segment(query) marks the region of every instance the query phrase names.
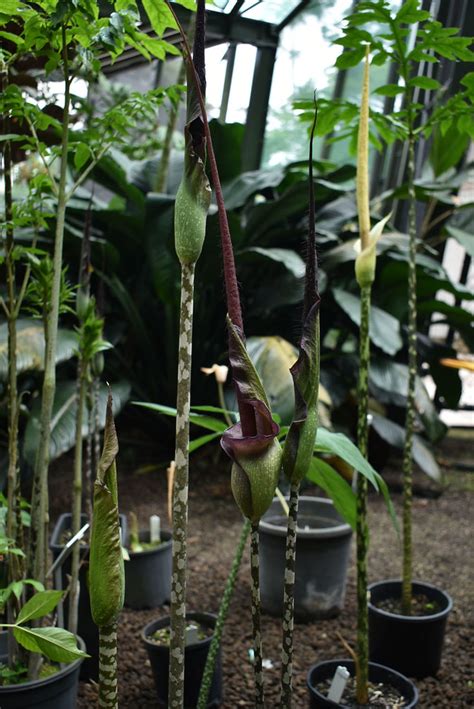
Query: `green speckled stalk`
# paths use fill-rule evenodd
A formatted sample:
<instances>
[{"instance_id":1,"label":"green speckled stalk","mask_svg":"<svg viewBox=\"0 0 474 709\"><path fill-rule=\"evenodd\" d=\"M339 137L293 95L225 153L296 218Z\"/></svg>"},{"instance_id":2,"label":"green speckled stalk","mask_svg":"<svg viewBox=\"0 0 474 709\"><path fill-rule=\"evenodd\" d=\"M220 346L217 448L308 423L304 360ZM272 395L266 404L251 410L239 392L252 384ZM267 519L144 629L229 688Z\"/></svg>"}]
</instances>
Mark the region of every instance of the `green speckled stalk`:
<instances>
[{"instance_id":1,"label":"green speckled stalk","mask_svg":"<svg viewBox=\"0 0 474 709\"><path fill-rule=\"evenodd\" d=\"M176 466L173 501L173 558L170 613L171 619L169 681L169 709L181 709L184 701L184 672L186 593L187 528L188 510L189 434L190 391L191 381L193 306L194 274L195 264L182 264L181 279L181 297L178 375L176 429L176 447L175 456Z\"/></svg>"},{"instance_id":2,"label":"green speckled stalk","mask_svg":"<svg viewBox=\"0 0 474 709\"><path fill-rule=\"evenodd\" d=\"M414 139L411 135L409 142L408 175L409 207L409 259L408 282L408 365L409 371L405 428L405 442L403 456L403 563L402 586L402 612L407 615L411 615L412 581L412 456L415 411L415 400L417 365L417 290L416 267L416 208L414 182L415 164L415 156Z\"/></svg>"},{"instance_id":3,"label":"green speckled stalk","mask_svg":"<svg viewBox=\"0 0 474 709\"><path fill-rule=\"evenodd\" d=\"M243 554L251 526L250 520L246 520L243 526L239 542L221 601L218 615L211 643L207 657L198 700L197 709L206 709L208 701L209 692L214 673L215 663L221 640L223 629L227 616Z\"/></svg>"},{"instance_id":4,"label":"green speckled stalk","mask_svg":"<svg viewBox=\"0 0 474 709\"><path fill-rule=\"evenodd\" d=\"M356 653L358 658L357 689L357 700L359 704L366 704L368 700L368 630L367 579L368 529L367 518L367 497L368 485L367 478L363 475L359 474L357 478L357 515L356 530L357 552L357 649ZM361 319L359 349L358 413L357 434L358 447L363 456L367 458L368 446L368 425L367 421L368 407L368 381L370 357L369 323L370 319L371 285L361 288Z\"/></svg>"},{"instance_id":5,"label":"green speckled stalk","mask_svg":"<svg viewBox=\"0 0 474 709\"><path fill-rule=\"evenodd\" d=\"M254 661L253 665L254 669L255 689L255 709L264 709L265 705L264 696L264 688L262 658L261 622L260 603L259 562L259 522L251 524L251 543L250 550L252 593L252 620L254 651Z\"/></svg>"},{"instance_id":6,"label":"green speckled stalk","mask_svg":"<svg viewBox=\"0 0 474 709\"><path fill-rule=\"evenodd\" d=\"M100 709L118 709L118 687L117 664L117 623L115 622L99 628L99 698L98 705Z\"/></svg>"},{"instance_id":7,"label":"green speckled stalk","mask_svg":"<svg viewBox=\"0 0 474 709\"><path fill-rule=\"evenodd\" d=\"M296 559L297 521L300 483L291 483L290 493L286 544L283 613L283 621L282 625L283 633L282 645L281 684L281 709L291 709L292 701L292 671L293 649L294 611L294 594Z\"/></svg>"}]
</instances>

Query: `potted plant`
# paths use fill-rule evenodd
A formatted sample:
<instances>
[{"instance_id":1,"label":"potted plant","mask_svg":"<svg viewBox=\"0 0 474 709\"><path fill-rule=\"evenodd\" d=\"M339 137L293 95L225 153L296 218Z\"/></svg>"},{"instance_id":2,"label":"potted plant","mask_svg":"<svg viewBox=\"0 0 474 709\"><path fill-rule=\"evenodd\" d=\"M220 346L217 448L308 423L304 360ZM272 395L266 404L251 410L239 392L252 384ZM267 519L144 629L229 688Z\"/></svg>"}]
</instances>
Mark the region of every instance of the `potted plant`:
<instances>
[{"instance_id":1,"label":"potted plant","mask_svg":"<svg viewBox=\"0 0 474 709\"><path fill-rule=\"evenodd\" d=\"M387 705L416 706L418 695L415 686L406 678L395 673L390 667L369 663L368 639L367 576L368 533L367 510L368 487L366 478L358 475L356 480L357 500L356 530L357 552L357 641L355 652L343 641L353 657L352 661L323 662L313 666L308 672L307 681L311 707L344 706L353 702L358 706L366 706L377 701ZM370 341L369 337L371 294L376 268L376 245L388 217L371 228L369 205L368 147L369 129L369 45L365 49L365 59L357 147L357 199L360 241L355 266L356 279L360 289L360 326L357 441L361 455L368 456L368 384L370 357ZM377 693L373 694L374 685L378 686Z\"/></svg>"},{"instance_id":2,"label":"potted plant","mask_svg":"<svg viewBox=\"0 0 474 709\"><path fill-rule=\"evenodd\" d=\"M28 664L17 660L14 665L0 664L0 703L6 709L35 709L35 707L53 706L59 709L69 709L75 706L78 686L80 665L86 655L83 642L79 640L79 648L76 643L76 637L68 631L52 626L34 627L31 623L48 615L54 610L63 595L61 591L37 591L22 607L13 623L2 623L1 626L10 628L16 641L24 649L41 654L41 666L36 678L28 679Z\"/></svg>"},{"instance_id":3,"label":"potted plant","mask_svg":"<svg viewBox=\"0 0 474 709\"><path fill-rule=\"evenodd\" d=\"M417 75L417 53L430 51L430 60L434 66L445 54L443 43L449 36L450 56L461 61L471 61L473 54L468 48L471 42L469 38L453 36L453 29L441 27L417 2L404 4L395 16L386 7L379 19L389 26L389 42L384 42L384 50L398 66L401 80L399 91L403 96L405 109L400 116L408 152L407 175L409 252L408 269L408 382L403 459L403 579L378 582L370 586L369 621L370 656L376 661L385 663L411 676L420 677L435 675L439 668L447 619L452 607L452 600L445 591L427 583L412 580L412 489L413 447L416 413L416 391L418 371L417 336L417 253L418 247L415 182L416 174L415 161L416 145L421 135L426 134L442 121L462 123L458 119L466 108L461 95L436 108L428 119L419 126L421 105L416 101L416 94L420 89L433 92L442 87L435 78ZM405 23L417 23L416 45L412 49L401 39Z\"/></svg>"},{"instance_id":4,"label":"potted plant","mask_svg":"<svg viewBox=\"0 0 474 709\"><path fill-rule=\"evenodd\" d=\"M165 530L160 530L160 518L155 515L150 518L149 529L139 530L137 516L133 512L129 514L130 522L130 529L128 553L128 558L125 563L125 606L136 609L155 608L169 602L171 590L172 540L172 534Z\"/></svg>"},{"instance_id":5,"label":"potted plant","mask_svg":"<svg viewBox=\"0 0 474 709\"><path fill-rule=\"evenodd\" d=\"M185 709L196 709L200 688L216 622L216 616L208 613L188 612L186 616L186 630L184 672L183 705ZM153 621L144 628L141 635L151 666L157 693L158 706L168 707L168 676L170 645L170 616ZM205 707L218 707L222 701L222 676L221 655L220 646L216 658Z\"/></svg>"}]
</instances>

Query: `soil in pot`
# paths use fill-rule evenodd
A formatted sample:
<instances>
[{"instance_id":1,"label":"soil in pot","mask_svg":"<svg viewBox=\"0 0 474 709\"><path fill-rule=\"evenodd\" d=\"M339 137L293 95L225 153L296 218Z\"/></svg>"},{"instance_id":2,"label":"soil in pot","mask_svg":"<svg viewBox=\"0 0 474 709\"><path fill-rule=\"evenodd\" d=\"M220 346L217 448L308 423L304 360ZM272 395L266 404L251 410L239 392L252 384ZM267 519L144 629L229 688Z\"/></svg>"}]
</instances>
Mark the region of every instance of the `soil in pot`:
<instances>
[{"instance_id":1,"label":"soil in pot","mask_svg":"<svg viewBox=\"0 0 474 709\"><path fill-rule=\"evenodd\" d=\"M0 709L74 709L76 705L80 668L84 658L80 658L66 665L57 665L44 662L39 679L31 681L23 681L22 669L17 667L16 676L7 676L7 682L0 687ZM80 648L85 651L85 645L82 639L78 638Z\"/></svg>"},{"instance_id":2,"label":"soil in pot","mask_svg":"<svg viewBox=\"0 0 474 709\"><path fill-rule=\"evenodd\" d=\"M172 556L172 538L171 533L162 530L160 543L150 543L150 531L142 531L139 535L141 551L129 551L129 559L125 563L125 606L139 610L147 608L157 608L169 601L171 590Z\"/></svg>"},{"instance_id":3,"label":"soil in pot","mask_svg":"<svg viewBox=\"0 0 474 709\"><path fill-rule=\"evenodd\" d=\"M185 671L184 704L185 709L195 709L197 702L203 673L216 621L216 616L205 613L189 612L186 616L188 623L188 642L185 649ZM170 618L166 617L148 624L142 632L142 640L146 648L152 669L157 695L158 706L165 708L168 704L169 633ZM222 701L222 676L221 653L219 649L213 678L209 694L208 707L219 707Z\"/></svg>"},{"instance_id":4,"label":"soil in pot","mask_svg":"<svg viewBox=\"0 0 474 709\"><path fill-rule=\"evenodd\" d=\"M363 709L367 707L374 709L411 709L417 705L418 699L418 693L414 684L407 678L390 668L374 663L369 664L369 703L363 706L357 704L355 696L355 674L354 661L344 659L318 663L309 670L307 678L307 684L310 696L310 709L321 709L338 707L342 709ZM338 665L345 667L351 674L341 699L338 703L326 698Z\"/></svg>"},{"instance_id":5,"label":"soil in pot","mask_svg":"<svg viewBox=\"0 0 474 709\"><path fill-rule=\"evenodd\" d=\"M337 616L343 608L352 532L351 527L342 520L331 501L325 498L300 496L299 507L296 552L295 608L295 620L300 621ZM287 518L282 509L279 500L275 499L267 512L263 517L259 526L260 540L260 576L262 609L272 615L281 616L283 609L283 584L285 564L285 552L287 528Z\"/></svg>"},{"instance_id":6,"label":"soil in pot","mask_svg":"<svg viewBox=\"0 0 474 709\"><path fill-rule=\"evenodd\" d=\"M440 666L447 619L452 607L452 599L443 591L427 583L413 582L412 586L415 603L413 615L407 616L399 613L401 594L401 580L387 580L370 585L369 622L369 641L370 659L390 666L409 676L420 678L437 674Z\"/></svg>"}]
</instances>

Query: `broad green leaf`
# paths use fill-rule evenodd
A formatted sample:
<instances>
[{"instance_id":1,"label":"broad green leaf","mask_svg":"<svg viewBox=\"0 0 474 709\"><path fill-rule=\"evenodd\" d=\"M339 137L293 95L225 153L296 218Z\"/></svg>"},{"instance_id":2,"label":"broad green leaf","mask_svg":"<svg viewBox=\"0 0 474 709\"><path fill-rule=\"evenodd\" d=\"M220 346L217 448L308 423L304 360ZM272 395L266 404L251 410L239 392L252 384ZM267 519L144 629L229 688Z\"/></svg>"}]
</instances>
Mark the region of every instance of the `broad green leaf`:
<instances>
[{"instance_id":1,"label":"broad green leaf","mask_svg":"<svg viewBox=\"0 0 474 709\"><path fill-rule=\"evenodd\" d=\"M296 252L290 249L275 248L252 247L242 250L239 255L245 256L245 254L254 254L279 264L292 274L295 278L300 279L303 277L305 269L304 261Z\"/></svg>"},{"instance_id":2,"label":"broad green leaf","mask_svg":"<svg viewBox=\"0 0 474 709\"><path fill-rule=\"evenodd\" d=\"M50 455L52 461L72 448L75 442L77 401L76 394L76 381L59 381L56 388L51 426ZM23 457L33 466L39 441L40 429L40 399L35 399L25 431L23 446ZM114 383L111 387L114 398L114 414L118 413L128 400L130 392L130 383L123 381ZM108 390L105 384L101 384L99 390L98 415L100 423L105 421L105 414ZM82 437L86 438L88 431L88 417L86 413L83 417Z\"/></svg>"},{"instance_id":3,"label":"broad green leaf","mask_svg":"<svg viewBox=\"0 0 474 709\"><path fill-rule=\"evenodd\" d=\"M225 431L227 427L226 423L218 419L212 417L199 414L193 414L191 411L189 418L190 422L197 425L212 431L219 432ZM135 405L143 407L171 417L176 417L176 409L168 406L146 402L136 402L130 402Z\"/></svg>"},{"instance_id":4,"label":"broad green leaf","mask_svg":"<svg viewBox=\"0 0 474 709\"><path fill-rule=\"evenodd\" d=\"M84 143L79 143L71 147L75 148L74 152L74 167L79 171L91 156L91 151L88 145Z\"/></svg>"},{"instance_id":5,"label":"broad green leaf","mask_svg":"<svg viewBox=\"0 0 474 709\"><path fill-rule=\"evenodd\" d=\"M30 620L41 618L53 611L64 594L62 591L47 590L48 591L41 591L32 596L22 607L16 619L16 624L22 624Z\"/></svg>"},{"instance_id":6,"label":"broad green leaf","mask_svg":"<svg viewBox=\"0 0 474 709\"><path fill-rule=\"evenodd\" d=\"M357 513L356 508L356 497L351 487L338 472L322 459L313 457L307 478L316 484L324 490L332 500L336 509L351 527L355 530Z\"/></svg>"},{"instance_id":7,"label":"broad green leaf","mask_svg":"<svg viewBox=\"0 0 474 709\"><path fill-rule=\"evenodd\" d=\"M436 482L440 482L441 478L441 473L438 465L433 455L421 437L415 434L413 441L413 447L412 452L414 460L425 473ZM399 449L403 450L405 439L405 431L401 426L378 414L372 413L372 425L375 431L386 441L391 445Z\"/></svg>"},{"instance_id":8,"label":"broad green leaf","mask_svg":"<svg viewBox=\"0 0 474 709\"><path fill-rule=\"evenodd\" d=\"M403 345L400 333L400 324L397 319L385 311L373 305L370 312L370 337L374 344L388 354L392 355L398 352ZM334 288L333 294L336 301L353 322L359 327L360 325L360 300L357 296L338 288Z\"/></svg>"},{"instance_id":9,"label":"broad green leaf","mask_svg":"<svg viewBox=\"0 0 474 709\"><path fill-rule=\"evenodd\" d=\"M356 470L365 476L377 491L379 490L378 474L372 466L362 455L359 450L355 445L348 437L341 433L332 432L324 428L319 427L317 431L315 446L315 451L318 452L330 453L336 455L342 459Z\"/></svg>"},{"instance_id":10,"label":"broad green leaf","mask_svg":"<svg viewBox=\"0 0 474 709\"><path fill-rule=\"evenodd\" d=\"M376 89L373 93L379 95L393 97L404 92L405 88L402 86L395 84L386 84Z\"/></svg>"},{"instance_id":11,"label":"broad green leaf","mask_svg":"<svg viewBox=\"0 0 474 709\"><path fill-rule=\"evenodd\" d=\"M29 651L39 653L47 657L54 662L67 663L89 656L78 648L76 636L69 632L61 628L52 627L36 628L17 627L16 626L13 631L15 638L19 644Z\"/></svg>"},{"instance_id":12,"label":"broad green leaf","mask_svg":"<svg viewBox=\"0 0 474 709\"><path fill-rule=\"evenodd\" d=\"M474 232L468 232L462 229L449 225L445 227L448 234L459 242L464 248L469 255L474 259Z\"/></svg>"},{"instance_id":13,"label":"broad green leaf","mask_svg":"<svg viewBox=\"0 0 474 709\"><path fill-rule=\"evenodd\" d=\"M217 438L221 435L219 431L215 433L211 433L190 441L188 450L190 454L207 443Z\"/></svg>"},{"instance_id":14,"label":"broad green leaf","mask_svg":"<svg viewBox=\"0 0 474 709\"><path fill-rule=\"evenodd\" d=\"M17 321L17 370L19 374L32 370L44 370L44 332L41 320L22 318ZM56 353L56 363L58 364L71 358L77 350L77 336L74 331L60 328L58 332L58 337ZM8 332L7 323L0 325L0 380L5 380L8 372Z\"/></svg>"},{"instance_id":15,"label":"broad green leaf","mask_svg":"<svg viewBox=\"0 0 474 709\"><path fill-rule=\"evenodd\" d=\"M440 82L432 78L421 76L411 78L407 84L412 87L415 87L427 90L436 90L442 87L441 86Z\"/></svg>"},{"instance_id":16,"label":"broad green leaf","mask_svg":"<svg viewBox=\"0 0 474 709\"><path fill-rule=\"evenodd\" d=\"M171 28L176 29L176 22L168 6L163 2L157 2L154 0L143 0L143 7L147 15L151 25L156 34L161 37L167 28Z\"/></svg>"}]
</instances>

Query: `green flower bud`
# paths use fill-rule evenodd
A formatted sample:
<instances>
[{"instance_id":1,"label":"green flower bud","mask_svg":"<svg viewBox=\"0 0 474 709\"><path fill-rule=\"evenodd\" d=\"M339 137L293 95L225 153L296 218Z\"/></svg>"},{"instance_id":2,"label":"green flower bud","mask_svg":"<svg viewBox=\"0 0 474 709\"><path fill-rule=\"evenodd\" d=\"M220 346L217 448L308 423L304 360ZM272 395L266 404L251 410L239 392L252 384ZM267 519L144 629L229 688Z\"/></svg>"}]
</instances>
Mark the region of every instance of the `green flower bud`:
<instances>
[{"instance_id":1,"label":"green flower bud","mask_svg":"<svg viewBox=\"0 0 474 709\"><path fill-rule=\"evenodd\" d=\"M195 156L192 160L194 164L192 171L186 170L177 193L175 205L175 247L178 258L181 264L191 264L196 262L200 256L205 236L207 215L211 198L211 189L201 160Z\"/></svg>"},{"instance_id":2,"label":"green flower bud","mask_svg":"<svg viewBox=\"0 0 474 709\"><path fill-rule=\"evenodd\" d=\"M249 456L239 455L238 462L233 463L231 475L231 483L233 494L237 504L244 516L254 523L258 522L269 507L273 499L278 482L281 466L282 449L278 441L274 438L270 445L258 455Z\"/></svg>"}]
</instances>

